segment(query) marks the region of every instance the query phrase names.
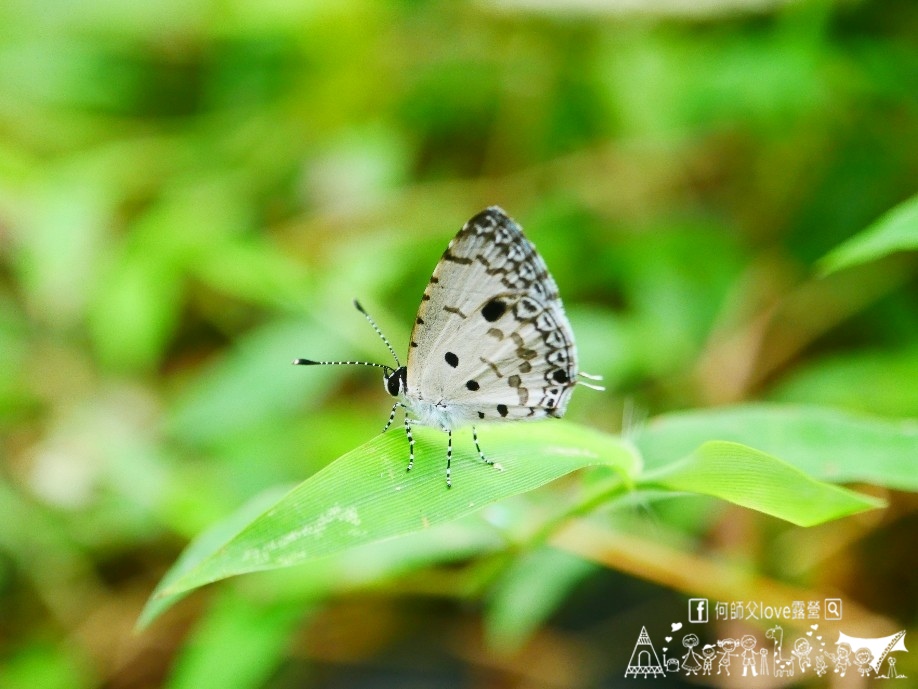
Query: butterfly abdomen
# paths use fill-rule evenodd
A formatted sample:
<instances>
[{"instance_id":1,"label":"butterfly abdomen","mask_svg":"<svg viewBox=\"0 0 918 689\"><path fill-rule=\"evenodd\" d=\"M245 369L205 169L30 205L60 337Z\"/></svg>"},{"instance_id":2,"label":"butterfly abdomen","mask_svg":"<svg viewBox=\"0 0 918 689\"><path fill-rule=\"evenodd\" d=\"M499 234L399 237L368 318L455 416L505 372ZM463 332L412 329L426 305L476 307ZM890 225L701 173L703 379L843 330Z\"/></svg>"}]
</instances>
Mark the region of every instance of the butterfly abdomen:
<instances>
[{"instance_id":1,"label":"butterfly abdomen","mask_svg":"<svg viewBox=\"0 0 918 689\"><path fill-rule=\"evenodd\" d=\"M444 403L436 403L410 396L406 396L402 401L410 414L413 422L426 426L434 427L445 431L449 431L471 424L474 419L466 418L466 414L460 409Z\"/></svg>"}]
</instances>

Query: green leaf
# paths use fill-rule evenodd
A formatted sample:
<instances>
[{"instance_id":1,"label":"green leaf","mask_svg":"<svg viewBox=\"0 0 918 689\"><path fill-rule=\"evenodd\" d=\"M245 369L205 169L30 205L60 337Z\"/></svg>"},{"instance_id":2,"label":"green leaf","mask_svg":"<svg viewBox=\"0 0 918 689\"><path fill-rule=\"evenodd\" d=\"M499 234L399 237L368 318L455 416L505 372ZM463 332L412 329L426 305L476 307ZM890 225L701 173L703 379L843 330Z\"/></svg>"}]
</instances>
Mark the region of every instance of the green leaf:
<instances>
[{"instance_id":1,"label":"green leaf","mask_svg":"<svg viewBox=\"0 0 918 689\"><path fill-rule=\"evenodd\" d=\"M183 646L175 664L173 672L166 685L167 689L224 689L229 686L238 689L256 689L264 686L285 656L290 639L304 614L302 609L287 602L259 603L240 595L235 591L227 591L217 598L205 618Z\"/></svg>"},{"instance_id":2,"label":"green leaf","mask_svg":"<svg viewBox=\"0 0 918 689\"><path fill-rule=\"evenodd\" d=\"M918 380L918 345L906 345L900 348L881 348L864 349L816 359L799 367L769 391L768 398L774 402L843 407L848 410L885 417L918 417L918 385L903 385L901 381Z\"/></svg>"},{"instance_id":3,"label":"green leaf","mask_svg":"<svg viewBox=\"0 0 918 689\"><path fill-rule=\"evenodd\" d=\"M96 292L90 311L89 324L96 352L101 362L119 371L126 371L153 366L160 358L177 326L183 301L180 275L174 265L140 248L131 248L105 274Z\"/></svg>"},{"instance_id":4,"label":"green leaf","mask_svg":"<svg viewBox=\"0 0 918 689\"><path fill-rule=\"evenodd\" d=\"M16 639L16 644L6 651L3 663L0 666L0 685L5 689L33 689L38 686L44 689L88 689L99 686L98 678L87 657L81 650L64 644L54 645L49 639L39 638L22 637Z\"/></svg>"},{"instance_id":5,"label":"green leaf","mask_svg":"<svg viewBox=\"0 0 918 689\"><path fill-rule=\"evenodd\" d=\"M918 473L915 469L915 459L918 455L918 424L913 420L893 421L849 413L831 408L797 405L751 404L734 407L675 413L656 418L636 436L635 441L647 467L654 468L670 462L673 457L684 457L704 442L714 438L742 443L778 457L817 479L837 483L861 482L901 490L918 491Z\"/></svg>"},{"instance_id":6,"label":"green leaf","mask_svg":"<svg viewBox=\"0 0 918 689\"><path fill-rule=\"evenodd\" d=\"M737 443L721 441L711 441L705 443L685 459L643 476L638 487L651 489L658 488L709 495L789 521L800 526L809 526L885 505L883 501L815 480L797 468L765 453Z\"/></svg>"},{"instance_id":7,"label":"green leaf","mask_svg":"<svg viewBox=\"0 0 918 689\"><path fill-rule=\"evenodd\" d=\"M499 464L501 471L483 464L469 441L458 434L453 456L453 488L445 486L445 437L440 431L424 428L415 429L416 461L412 472L406 473L407 447L404 435L397 431L384 434L344 455L287 494L219 548L215 534L209 534L205 543L195 541L159 586L141 618L145 625L172 602L165 600L202 585L239 574L294 565L312 558L327 556L361 544L418 531L462 517L498 500L536 488L575 470L592 465L610 465L619 470L629 482L639 469L639 459L630 445L621 439L567 422L559 421L525 426L487 426L479 430L480 442L488 457ZM232 527L224 527L218 535L225 535Z\"/></svg>"},{"instance_id":8,"label":"green leaf","mask_svg":"<svg viewBox=\"0 0 918 689\"><path fill-rule=\"evenodd\" d=\"M506 652L519 649L557 608L574 587L598 569L596 564L567 552L548 546L543 546L515 559L492 590L485 619L485 632L488 646Z\"/></svg>"},{"instance_id":9,"label":"green leaf","mask_svg":"<svg viewBox=\"0 0 918 689\"><path fill-rule=\"evenodd\" d=\"M915 195L889 211L868 227L840 245L820 260L819 265L822 274L828 274L841 269L868 262L898 251L918 249L918 195Z\"/></svg>"},{"instance_id":10,"label":"green leaf","mask_svg":"<svg viewBox=\"0 0 918 689\"><path fill-rule=\"evenodd\" d=\"M311 394L318 395L324 382L320 376L296 376L290 364L296 342L311 342L318 337L313 324L301 321L272 321L239 338L220 358L201 370L193 381L186 386L174 404L169 422L170 431L186 443L219 444L229 435L250 433L258 425L282 416Z\"/></svg>"},{"instance_id":11,"label":"green leaf","mask_svg":"<svg viewBox=\"0 0 918 689\"><path fill-rule=\"evenodd\" d=\"M182 591L168 595L162 592L185 574L191 571L201 562L217 550L250 522L279 500L288 489L284 487L274 487L255 496L225 519L217 523L199 535L185 550L176 562L159 583L142 611L137 623L137 629L142 629L149 625L152 621L184 596L186 592Z\"/></svg>"}]
</instances>

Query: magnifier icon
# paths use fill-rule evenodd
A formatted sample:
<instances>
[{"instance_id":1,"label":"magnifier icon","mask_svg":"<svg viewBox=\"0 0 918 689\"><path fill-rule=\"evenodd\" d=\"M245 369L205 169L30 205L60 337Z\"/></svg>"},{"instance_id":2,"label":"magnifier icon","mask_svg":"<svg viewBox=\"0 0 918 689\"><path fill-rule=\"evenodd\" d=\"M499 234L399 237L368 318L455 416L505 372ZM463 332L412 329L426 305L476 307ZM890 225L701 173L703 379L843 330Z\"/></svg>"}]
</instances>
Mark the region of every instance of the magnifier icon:
<instances>
[{"instance_id":1,"label":"magnifier icon","mask_svg":"<svg viewBox=\"0 0 918 689\"><path fill-rule=\"evenodd\" d=\"M825 599L825 620L840 620L842 616L842 601L839 599Z\"/></svg>"}]
</instances>

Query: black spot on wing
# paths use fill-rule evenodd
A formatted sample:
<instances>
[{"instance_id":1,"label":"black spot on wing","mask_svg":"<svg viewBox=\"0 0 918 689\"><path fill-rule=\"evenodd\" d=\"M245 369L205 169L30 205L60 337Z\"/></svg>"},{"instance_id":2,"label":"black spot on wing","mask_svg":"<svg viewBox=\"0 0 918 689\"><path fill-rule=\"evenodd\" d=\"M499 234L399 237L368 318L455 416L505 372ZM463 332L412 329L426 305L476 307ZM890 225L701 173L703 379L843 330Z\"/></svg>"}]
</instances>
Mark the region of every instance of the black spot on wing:
<instances>
[{"instance_id":1,"label":"black spot on wing","mask_svg":"<svg viewBox=\"0 0 918 689\"><path fill-rule=\"evenodd\" d=\"M459 360L456 354L452 352L446 352L444 358L447 364L454 368L458 367Z\"/></svg>"},{"instance_id":2,"label":"black spot on wing","mask_svg":"<svg viewBox=\"0 0 918 689\"><path fill-rule=\"evenodd\" d=\"M471 391L475 391L479 390L480 386L478 382L474 380L468 380L466 384L467 389Z\"/></svg>"},{"instance_id":3,"label":"black spot on wing","mask_svg":"<svg viewBox=\"0 0 918 689\"><path fill-rule=\"evenodd\" d=\"M508 407L504 404L498 404L496 408L501 417L506 417L508 413Z\"/></svg>"},{"instance_id":4,"label":"black spot on wing","mask_svg":"<svg viewBox=\"0 0 918 689\"><path fill-rule=\"evenodd\" d=\"M482 309L482 316L489 322L493 322L499 319L507 310L507 303L501 300L496 298L490 300Z\"/></svg>"}]
</instances>

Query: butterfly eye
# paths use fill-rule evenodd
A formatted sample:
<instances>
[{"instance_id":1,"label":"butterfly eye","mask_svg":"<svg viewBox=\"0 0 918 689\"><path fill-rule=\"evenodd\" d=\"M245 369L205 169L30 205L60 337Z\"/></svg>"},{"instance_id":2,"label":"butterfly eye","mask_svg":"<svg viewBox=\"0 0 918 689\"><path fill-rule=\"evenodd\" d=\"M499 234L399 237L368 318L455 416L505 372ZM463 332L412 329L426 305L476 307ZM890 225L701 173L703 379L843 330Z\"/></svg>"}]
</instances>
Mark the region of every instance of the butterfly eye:
<instances>
[{"instance_id":1,"label":"butterfly eye","mask_svg":"<svg viewBox=\"0 0 918 689\"><path fill-rule=\"evenodd\" d=\"M393 371L390 375L385 377L385 386L388 393L393 397L397 397L407 389L407 368L403 366Z\"/></svg>"}]
</instances>

